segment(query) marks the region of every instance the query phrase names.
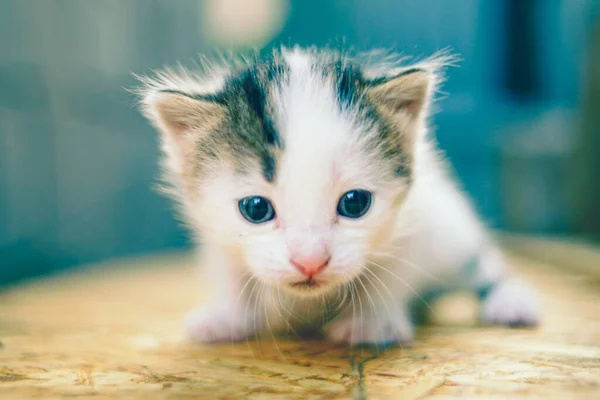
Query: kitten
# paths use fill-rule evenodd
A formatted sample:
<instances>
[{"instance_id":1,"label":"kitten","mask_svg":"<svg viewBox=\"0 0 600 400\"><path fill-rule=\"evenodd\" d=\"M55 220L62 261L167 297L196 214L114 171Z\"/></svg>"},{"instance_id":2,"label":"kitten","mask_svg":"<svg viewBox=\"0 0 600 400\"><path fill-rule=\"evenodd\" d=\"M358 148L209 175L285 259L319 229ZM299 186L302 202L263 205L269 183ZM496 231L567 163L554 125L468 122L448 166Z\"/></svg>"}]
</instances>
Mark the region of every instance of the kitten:
<instances>
[{"instance_id":1,"label":"kitten","mask_svg":"<svg viewBox=\"0 0 600 400\"><path fill-rule=\"evenodd\" d=\"M540 317L535 297L526 285L508 278L505 261L467 201L450 178L428 132L427 121L446 57L434 57L410 66L366 56L354 57L326 50L282 49L265 58L256 57L212 68L206 74L167 70L142 79L141 97L143 112L161 133L165 179L194 233L200 238L202 263L206 270L206 285L214 291L212 302L189 314L187 321L191 338L202 342L242 340L263 330L301 327L324 328L329 339L342 342L378 344L413 340L413 328L408 309L409 300L431 289L470 288L482 298L481 316L484 323L510 325L536 325Z\"/></svg>"}]
</instances>

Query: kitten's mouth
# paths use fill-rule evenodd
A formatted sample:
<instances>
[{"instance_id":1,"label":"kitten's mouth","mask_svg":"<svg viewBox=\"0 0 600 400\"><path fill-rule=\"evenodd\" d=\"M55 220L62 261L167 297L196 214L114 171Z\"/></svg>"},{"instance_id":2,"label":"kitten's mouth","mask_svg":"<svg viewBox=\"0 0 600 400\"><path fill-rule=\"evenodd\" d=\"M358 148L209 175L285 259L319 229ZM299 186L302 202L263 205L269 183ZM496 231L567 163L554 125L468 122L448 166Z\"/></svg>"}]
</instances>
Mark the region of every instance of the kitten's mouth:
<instances>
[{"instance_id":1,"label":"kitten's mouth","mask_svg":"<svg viewBox=\"0 0 600 400\"><path fill-rule=\"evenodd\" d=\"M307 290L315 289L321 286L320 282L319 282L312 278L308 278L308 279L301 281L295 282L290 284L290 286L294 288Z\"/></svg>"}]
</instances>

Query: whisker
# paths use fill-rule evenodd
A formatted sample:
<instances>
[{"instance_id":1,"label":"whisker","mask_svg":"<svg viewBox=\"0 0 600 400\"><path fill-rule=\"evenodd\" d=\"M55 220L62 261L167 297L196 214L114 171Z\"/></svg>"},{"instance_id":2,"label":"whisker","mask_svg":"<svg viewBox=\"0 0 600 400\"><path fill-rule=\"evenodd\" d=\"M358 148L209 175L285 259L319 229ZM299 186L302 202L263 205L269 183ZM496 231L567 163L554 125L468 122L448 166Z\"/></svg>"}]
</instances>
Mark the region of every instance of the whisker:
<instances>
[{"instance_id":1,"label":"whisker","mask_svg":"<svg viewBox=\"0 0 600 400\"><path fill-rule=\"evenodd\" d=\"M268 330L270 331L271 335L272 338L276 348L281 357L286 361L287 361L286 357L282 353L277 341L276 337L269 320L266 301L263 304L263 308L266 321ZM270 287L270 294L272 298L272 287ZM270 304L274 303L271 301L269 301L269 305Z\"/></svg>"},{"instance_id":2,"label":"whisker","mask_svg":"<svg viewBox=\"0 0 600 400\"><path fill-rule=\"evenodd\" d=\"M234 305L234 312L233 319L235 320L239 304L239 302L249 284L254 280L251 276L246 282L242 288ZM230 340L231 344L232 352L234 351L233 328L233 324L230 328ZM240 281L241 280L250 273L247 271L240 277ZM246 320L244 320L245 324Z\"/></svg>"},{"instance_id":3,"label":"whisker","mask_svg":"<svg viewBox=\"0 0 600 400\"><path fill-rule=\"evenodd\" d=\"M384 289L385 289L392 300L395 300L395 298L391 291L379 276L369 269L367 268L364 269L368 272L378 280L381 284ZM374 287L379 293L381 297L381 293L378 288L374 285Z\"/></svg>"},{"instance_id":4,"label":"whisker","mask_svg":"<svg viewBox=\"0 0 600 400\"><path fill-rule=\"evenodd\" d=\"M253 296L256 289L259 283L258 280L254 280L254 284L251 290L247 300L245 304L246 305L245 310L244 323L248 323L248 313L250 305L251 302L255 301L254 297ZM249 337L250 336L246 336L246 342L248 347L250 351L254 354L254 352L250 344ZM254 326L256 332L256 320L254 320Z\"/></svg>"},{"instance_id":5,"label":"whisker","mask_svg":"<svg viewBox=\"0 0 600 400\"><path fill-rule=\"evenodd\" d=\"M286 325L288 329L288 333L290 331L294 333L296 336L300 336L298 334L291 324L289 323L288 318L286 318L282 315L280 309L279 311L279 307L276 306L275 308L279 315L279 316ZM278 289L274 289L277 293L277 299L278 305L282 305L285 311L285 307L282 302L281 297L281 291ZM288 309L288 316L293 317L291 312Z\"/></svg>"},{"instance_id":6,"label":"whisker","mask_svg":"<svg viewBox=\"0 0 600 400\"><path fill-rule=\"evenodd\" d=\"M391 313L387 303L381 292L373 282L367 275L363 275L369 282L371 286L375 289L379 296L386 310L386 313L388 317L388 321L392 324L394 320ZM381 323L378 310L375 311L375 316L380 327L382 326ZM371 302L373 305L374 311L375 309L374 302L371 296L365 288L367 295L371 298ZM366 267L365 271L370 272L368 273L375 274ZM377 354L379 353L377 345L375 348ZM391 291L390 294L391 296Z\"/></svg>"},{"instance_id":7,"label":"whisker","mask_svg":"<svg viewBox=\"0 0 600 400\"><path fill-rule=\"evenodd\" d=\"M259 302L263 301L262 300L262 296L264 288L264 284L260 281L258 282L259 286L259 290L257 294L257 299L254 304L254 311L253 313L254 321L255 340L259 352L259 356L262 360L263 358L260 342L259 333L259 332L257 328L257 320L260 316L257 312Z\"/></svg>"},{"instance_id":8,"label":"whisker","mask_svg":"<svg viewBox=\"0 0 600 400\"><path fill-rule=\"evenodd\" d=\"M352 326L356 325L355 324L355 314L356 308L355 304L354 287L353 281L349 281L349 285L352 297L352 322ZM354 332L352 329L350 332L350 342L353 343L353 338Z\"/></svg>"},{"instance_id":9,"label":"whisker","mask_svg":"<svg viewBox=\"0 0 600 400\"><path fill-rule=\"evenodd\" d=\"M438 282L444 282L440 278L432 274L432 273L408 260L391 253L377 252L371 252L368 254L378 257L386 257L394 259L405 264L414 269L423 273Z\"/></svg>"},{"instance_id":10,"label":"whisker","mask_svg":"<svg viewBox=\"0 0 600 400\"><path fill-rule=\"evenodd\" d=\"M371 264L380 268L387 272L396 278L401 282L417 296L427 307L430 310L435 314L434 310L428 302L411 286L403 279L392 271L372 261L369 261L369 264Z\"/></svg>"},{"instance_id":11,"label":"whisker","mask_svg":"<svg viewBox=\"0 0 600 400\"><path fill-rule=\"evenodd\" d=\"M361 337L364 337L363 332L364 317L364 313L363 308L362 301L359 290L358 289L355 282L353 280L353 284L356 290L358 300L359 304L360 314L360 333Z\"/></svg>"},{"instance_id":12,"label":"whisker","mask_svg":"<svg viewBox=\"0 0 600 400\"><path fill-rule=\"evenodd\" d=\"M364 275L369 281L380 297L382 302L386 309L386 312L390 321L395 321L391 313L387 303L383 295L377 286L368 276L369 275ZM396 299L389 288L387 286L374 272L367 268L365 270L378 280L382 286L387 292L393 303Z\"/></svg>"},{"instance_id":13,"label":"whisker","mask_svg":"<svg viewBox=\"0 0 600 400\"><path fill-rule=\"evenodd\" d=\"M362 287L369 301L370 301L373 312L373 316L374 316L376 320L378 325L380 325L380 323L379 314L374 301L372 297L366 287L362 281L361 276L357 276L358 281ZM362 332L363 326L362 322L361 325L361 335L364 339L363 330Z\"/></svg>"},{"instance_id":14,"label":"whisker","mask_svg":"<svg viewBox=\"0 0 600 400\"><path fill-rule=\"evenodd\" d=\"M348 296L348 292L347 283L343 283L345 284L338 287L338 298L341 291L343 293L342 297L337 306L332 312L337 313L340 309L344 305L346 301Z\"/></svg>"},{"instance_id":15,"label":"whisker","mask_svg":"<svg viewBox=\"0 0 600 400\"><path fill-rule=\"evenodd\" d=\"M291 317L293 317L293 310L288 307L283 301L281 297L281 291L278 289L276 289L278 294L278 303L285 312Z\"/></svg>"},{"instance_id":16,"label":"whisker","mask_svg":"<svg viewBox=\"0 0 600 400\"><path fill-rule=\"evenodd\" d=\"M353 288L353 281L359 276L361 272L357 273L345 273L344 276L348 278L343 287L344 293L344 302L347 301L348 296L351 295L351 302L345 306L342 310L337 313L340 314L344 314L349 307L354 307ZM344 304L345 303L341 303L336 310ZM354 313L354 308L353 311Z\"/></svg>"},{"instance_id":17,"label":"whisker","mask_svg":"<svg viewBox=\"0 0 600 400\"><path fill-rule=\"evenodd\" d=\"M364 284L361 279L361 276L357 276L357 280L362 287L367 297L370 302L374 314L373 314L377 319L379 318L375 315L376 313L376 307L374 302L369 292Z\"/></svg>"}]
</instances>

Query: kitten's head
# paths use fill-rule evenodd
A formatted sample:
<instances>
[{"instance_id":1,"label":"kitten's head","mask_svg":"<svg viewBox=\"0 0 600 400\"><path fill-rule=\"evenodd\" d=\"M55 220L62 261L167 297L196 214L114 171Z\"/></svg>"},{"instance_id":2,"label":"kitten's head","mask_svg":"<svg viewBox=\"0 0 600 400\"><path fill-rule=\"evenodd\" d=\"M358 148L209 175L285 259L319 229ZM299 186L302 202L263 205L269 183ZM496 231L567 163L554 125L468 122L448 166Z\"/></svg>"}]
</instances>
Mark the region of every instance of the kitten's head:
<instances>
[{"instance_id":1,"label":"kitten's head","mask_svg":"<svg viewBox=\"0 0 600 400\"><path fill-rule=\"evenodd\" d=\"M185 218L199 234L205 246L220 246L261 281L301 295L316 295L349 281L369 268L369 258L391 242L399 209L414 182L416 149L423 140L427 110L437 82L436 69L440 62L430 60L408 67L360 61L332 51L283 50L266 59L255 58L200 76L185 71L160 73L152 78L144 78L142 101L144 112L161 133L166 179L182 206Z\"/></svg>"}]
</instances>

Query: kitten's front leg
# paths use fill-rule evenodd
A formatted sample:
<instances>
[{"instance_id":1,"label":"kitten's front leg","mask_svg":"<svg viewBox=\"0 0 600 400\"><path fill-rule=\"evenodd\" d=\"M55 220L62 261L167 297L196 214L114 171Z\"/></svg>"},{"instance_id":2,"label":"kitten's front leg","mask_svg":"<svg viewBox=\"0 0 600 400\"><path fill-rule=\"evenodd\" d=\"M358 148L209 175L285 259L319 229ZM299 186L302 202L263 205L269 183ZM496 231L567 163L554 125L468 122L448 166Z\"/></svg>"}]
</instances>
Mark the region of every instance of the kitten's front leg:
<instances>
[{"instance_id":1,"label":"kitten's front leg","mask_svg":"<svg viewBox=\"0 0 600 400\"><path fill-rule=\"evenodd\" d=\"M535 326L539 324L541 317L541 312L536 295L527 284L516 279L507 277L506 262L501 252L497 248L490 246L479 256L476 262L472 285L477 291L482 302L481 309L481 319L484 324L503 325L512 327L529 326Z\"/></svg>"},{"instance_id":2,"label":"kitten's front leg","mask_svg":"<svg viewBox=\"0 0 600 400\"><path fill-rule=\"evenodd\" d=\"M340 315L327 325L326 330L327 336L331 341L348 343L352 345L360 344L381 345L388 345L394 343L407 343L412 341L414 334L414 328L409 316L407 306L402 299L394 297L392 293L384 286L383 282L377 280L373 274L370 279L365 279L366 275L361 278L361 282L356 282L356 289L352 295L347 295L352 299L350 304Z\"/></svg>"},{"instance_id":3,"label":"kitten's front leg","mask_svg":"<svg viewBox=\"0 0 600 400\"><path fill-rule=\"evenodd\" d=\"M203 260L205 287L211 288L212 296L207 303L189 312L184 320L189 338L202 343L236 341L243 340L252 335L260 328L259 323L253 319L253 299L251 295L256 282L239 279L241 275L252 279L247 275L240 274L234 261L229 258L225 253L215 249L207 249L208 253L203 256Z\"/></svg>"}]
</instances>

